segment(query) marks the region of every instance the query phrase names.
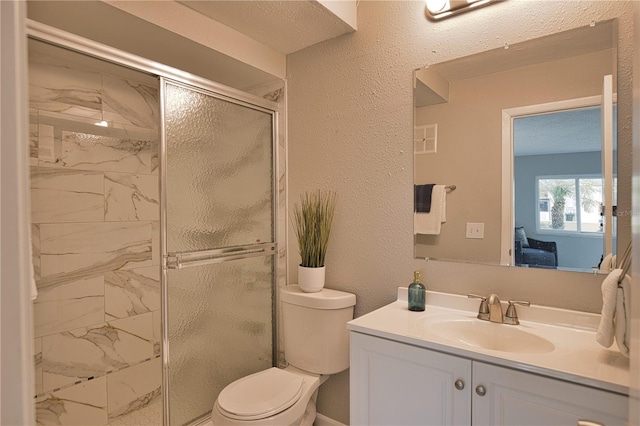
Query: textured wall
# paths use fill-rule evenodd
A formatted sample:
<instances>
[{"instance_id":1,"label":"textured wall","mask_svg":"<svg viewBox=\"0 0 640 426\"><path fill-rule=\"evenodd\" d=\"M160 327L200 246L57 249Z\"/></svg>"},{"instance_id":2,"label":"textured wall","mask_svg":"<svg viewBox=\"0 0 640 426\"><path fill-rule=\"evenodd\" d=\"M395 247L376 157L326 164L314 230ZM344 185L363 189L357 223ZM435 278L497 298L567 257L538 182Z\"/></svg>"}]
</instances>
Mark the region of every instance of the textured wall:
<instances>
[{"instance_id":1,"label":"textured wall","mask_svg":"<svg viewBox=\"0 0 640 426\"><path fill-rule=\"evenodd\" d=\"M288 56L288 141L289 201L290 207L302 191L319 188L339 190L339 203L327 260L327 286L357 294L356 315L361 315L393 301L397 287L410 283L413 269L422 269L428 289L454 293L495 292L504 298L525 298L537 303L598 312L600 308L599 286L602 279L591 275L541 270L530 270L448 262L426 262L413 259L412 208L412 69L509 44L620 16L620 84L630 86L632 2L521 1L511 0L433 24L425 19L423 1L399 1L377 2L364 0L358 4L358 32L336 38ZM319 412L348 424L348 375L347 371L330 379L320 391ZM618 93L620 117L631 117L631 94ZM289 282L295 282L298 256L293 249L289 258ZM619 159L621 169L630 174L631 154L627 148L628 154ZM630 125L618 133L621 139L625 137L630 141ZM290 231L288 245L296 247ZM630 185L630 177L626 176L621 184Z\"/></svg>"}]
</instances>

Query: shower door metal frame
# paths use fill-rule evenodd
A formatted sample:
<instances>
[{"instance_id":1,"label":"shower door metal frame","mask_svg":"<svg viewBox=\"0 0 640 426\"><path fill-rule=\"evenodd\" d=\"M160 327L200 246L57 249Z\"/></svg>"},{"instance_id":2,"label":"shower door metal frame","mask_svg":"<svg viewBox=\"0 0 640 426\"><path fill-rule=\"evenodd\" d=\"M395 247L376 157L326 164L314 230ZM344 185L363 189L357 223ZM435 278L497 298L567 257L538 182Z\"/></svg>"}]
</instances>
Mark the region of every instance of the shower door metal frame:
<instances>
[{"instance_id":1,"label":"shower door metal frame","mask_svg":"<svg viewBox=\"0 0 640 426\"><path fill-rule=\"evenodd\" d=\"M272 177L273 209L272 215L273 221L272 233L273 243L266 244L246 250L242 249L232 255L221 253L208 253L195 261L210 263L236 259L240 256L249 257L260 255L273 257L272 304L272 364L276 364L278 351L277 326L277 305L276 300L278 284L278 235L280 235L278 217L279 194L278 187L278 165L279 130L278 126L280 107L277 103L259 97L191 74L187 72L123 51L27 18L27 38L38 40L157 77L159 82L160 142L160 169L159 176L160 194L161 251L162 255L160 269L161 273L162 361L162 384L163 424L169 426L168 351L167 302L167 267L186 267L185 263L172 264L173 260L166 256L166 217L166 193L163 195L163 171L167 168L161 164L166 160L166 153L164 149L164 122L163 111L164 81L168 81L224 100L272 114L272 139L273 173Z\"/></svg>"}]
</instances>

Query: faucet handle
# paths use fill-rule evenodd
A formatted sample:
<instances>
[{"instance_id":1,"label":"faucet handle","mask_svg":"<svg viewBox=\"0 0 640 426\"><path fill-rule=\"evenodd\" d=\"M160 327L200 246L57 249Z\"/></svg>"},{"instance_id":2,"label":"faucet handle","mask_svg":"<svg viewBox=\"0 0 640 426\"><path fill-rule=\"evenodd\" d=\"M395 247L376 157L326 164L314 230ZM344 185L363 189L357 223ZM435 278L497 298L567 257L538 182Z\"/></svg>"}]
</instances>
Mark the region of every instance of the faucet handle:
<instances>
[{"instance_id":1,"label":"faucet handle","mask_svg":"<svg viewBox=\"0 0 640 426\"><path fill-rule=\"evenodd\" d=\"M489 320L490 314L490 312L486 297L475 294L468 294L468 298L471 298L480 299L481 301L477 318L483 320Z\"/></svg>"},{"instance_id":2,"label":"faucet handle","mask_svg":"<svg viewBox=\"0 0 640 426\"><path fill-rule=\"evenodd\" d=\"M518 316L514 305L530 306L530 301L519 301L509 300L508 303L509 303L504 319L504 324L517 325L519 324Z\"/></svg>"}]
</instances>

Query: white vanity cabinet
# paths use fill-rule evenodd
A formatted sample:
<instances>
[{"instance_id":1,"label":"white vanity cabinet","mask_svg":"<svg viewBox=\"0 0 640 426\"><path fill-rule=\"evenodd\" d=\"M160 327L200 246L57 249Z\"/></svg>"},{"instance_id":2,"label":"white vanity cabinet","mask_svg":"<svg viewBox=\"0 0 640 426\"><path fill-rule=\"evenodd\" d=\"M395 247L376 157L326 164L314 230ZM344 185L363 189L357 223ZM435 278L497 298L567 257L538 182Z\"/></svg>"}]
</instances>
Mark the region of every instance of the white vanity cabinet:
<instances>
[{"instance_id":1,"label":"white vanity cabinet","mask_svg":"<svg viewBox=\"0 0 640 426\"><path fill-rule=\"evenodd\" d=\"M351 426L364 425L429 425L438 426L471 424L471 361L466 359L376 337L352 332L351 336L350 391L350 422Z\"/></svg>"},{"instance_id":2,"label":"white vanity cabinet","mask_svg":"<svg viewBox=\"0 0 640 426\"><path fill-rule=\"evenodd\" d=\"M609 426L624 425L627 414L627 397L619 394L468 359L357 332L351 332L351 364L350 369L351 425L487 425L578 425L579 419Z\"/></svg>"},{"instance_id":3,"label":"white vanity cabinet","mask_svg":"<svg viewBox=\"0 0 640 426\"><path fill-rule=\"evenodd\" d=\"M472 425L483 425L509 426L518 425L577 425L594 426L600 424L610 426L626 424L628 408L628 397L623 395L543 376L484 363L473 360L473 382Z\"/></svg>"}]
</instances>

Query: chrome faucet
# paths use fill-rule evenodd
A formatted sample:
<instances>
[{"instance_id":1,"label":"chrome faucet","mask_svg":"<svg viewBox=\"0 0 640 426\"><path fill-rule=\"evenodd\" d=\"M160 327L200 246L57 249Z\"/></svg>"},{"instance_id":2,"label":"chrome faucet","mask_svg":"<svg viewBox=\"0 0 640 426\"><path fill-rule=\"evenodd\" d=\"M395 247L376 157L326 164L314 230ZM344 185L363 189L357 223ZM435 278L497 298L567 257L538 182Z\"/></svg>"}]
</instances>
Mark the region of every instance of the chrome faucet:
<instances>
[{"instance_id":1,"label":"chrome faucet","mask_svg":"<svg viewBox=\"0 0 640 426\"><path fill-rule=\"evenodd\" d=\"M492 322L503 323L503 315L502 306L499 297L495 294L491 294L488 298L487 302L489 306L489 316L488 320Z\"/></svg>"},{"instance_id":2,"label":"chrome faucet","mask_svg":"<svg viewBox=\"0 0 640 426\"><path fill-rule=\"evenodd\" d=\"M489 308L487 303L487 299L486 297L475 294L468 294L468 298L471 298L480 299L481 301L477 318L483 320L489 320L489 314L490 316Z\"/></svg>"},{"instance_id":3,"label":"chrome faucet","mask_svg":"<svg viewBox=\"0 0 640 426\"><path fill-rule=\"evenodd\" d=\"M497 323L514 325L518 325L519 322L515 308L515 305L531 306L528 301L519 301L509 300L509 305L506 314L503 315L502 306L499 297L495 294L491 294L487 297L480 296L475 294L468 294L468 298L473 298L480 299L481 301L477 318L483 320Z\"/></svg>"},{"instance_id":4,"label":"chrome faucet","mask_svg":"<svg viewBox=\"0 0 640 426\"><path fill-rule=\"evenodd\" d=\"M509 300L509 304L506 313L504 317L504 323L512 325L518 325L519 321L515 307L515 305L530 306L530 301L519 301Z\"/></svg>"}]
</instances>

